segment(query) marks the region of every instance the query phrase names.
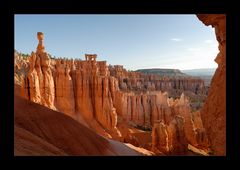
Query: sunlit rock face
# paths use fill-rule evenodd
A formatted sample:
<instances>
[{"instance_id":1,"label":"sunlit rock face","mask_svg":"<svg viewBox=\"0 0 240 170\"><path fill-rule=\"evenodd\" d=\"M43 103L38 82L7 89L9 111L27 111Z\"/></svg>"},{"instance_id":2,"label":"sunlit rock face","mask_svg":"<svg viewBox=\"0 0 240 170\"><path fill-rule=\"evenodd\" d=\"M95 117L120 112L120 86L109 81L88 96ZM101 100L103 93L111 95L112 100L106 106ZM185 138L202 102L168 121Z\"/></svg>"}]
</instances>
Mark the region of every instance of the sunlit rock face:
<instances>
[{"instance_id":1,"label":"sunlit rock face","mask_svg":"<svg viewBox=\"0 0 240 170\"><path fill-rule=\"evenodd\" d=\"M35 54L33 51L31 55L29 58L29 70L27 76L25 80L25 84L28 91L27 94L29 99L34 102L41 104L48 107L52 109L56 109L54 103L55 95L55 91L54 80L52 75L50 59L49 55L45 52L45 48L43 44L43 33L39 32L38 33L37 35L39 42L37 49Z\"/></svg>"},{"instance_id":2,"label":"sunlit rock face","mask_svg":"<svg viewBox=\"0 0 240 170\"><path fill-rule=\"evenodd\" d=\"M219 44L218 48L219 52L215 60L218 66L212 79L207 99L201 112L203 123L210 141L214 156L215 155L226 155L226 16L221 14L200 14L196 16L207 26L211 26L215 28L216 38Z\"/></svg>"},{"instance_id":3,"label":"sunlit rock face","mask_svg":"<svg viewBox=\"0 0 240 170\"><path fill-rule=\"evenodd\" d=\"M161 152L165 153L165 154L169 152L169 139L167 129L167 127L163 122L159 121L157 122L155 122L152 130L152 151L156 153L161 153Z\"/></svg>"},{"instance_id":4,"label":"sunlit rock face","mask_svg":"<svg viewBox=\"0 0 240 170\"><path fill-rule=\"evenodd\" d=\"M55 94L56 98L55 100L56 106L61 112L73 115L75 114L75 98L73 88L73 82L71 77L69 73L70 73L70 70L69 65L64 66L66 65L65 64L60 62L61 61L57 61L55 66L56 70L55 75L55 90L56 88Z\"/></svg>"},{"instance_id":5,"label":"sunlit rock face","mask_svg":"<svg viewBox=\"0 0 240 170\"><path fill-rule=\"evenodd\" d=\"M85 54L85 60L74 59L51 59L49 55L45 52L43 32L38 34L39 43L36 52L32 52L31 56L27 60L23 60L20 56L15 55L15 82L21 86L21 96L52 109L57 110L66 114L89 127L98 133L107 137L128 142L138 147L140 141L135 136L127 134L125 140L118 128L119 118L128 124L137 128L148 129L152 131L152 142L151 147L153 152L167 154L178 155L185 154L187 149L188 144L201 148L208 148L210 144L216 155L221 155L223 150L217 148L223 141L222 137L226 134L218 132L218 128L225 132L225 102L225 93L220 90L225 90L225 85L217 81L225 82L225 40L224 38L222 17L215 17L214 25L218 39L220 52L216 60L219 66L213 79L211 86L217 87L218 90L210 88L209 97L203 109L199 112L191 112L190 102L187 96L183 92L178 99L169 98L169 93L172 93L172 89L187 90L197 94L205 93L204 83L201 79L187 78L175 78L161 77L153 75L146 75L142 73L127 71L121 65L113 66L108 66L106 61L96 61L97 54ZM207 17L201 15L198 17L207 22L214 22ZM213 125L216 129L211 128L213 119L219 119L217 124ZM223 99L219 100L219 96L218 91Z\"/></svg>"},{"instance_id":6,"label":"sunlit rock face","mask_svg":"<svg viewBox=\"0 0 240 170\"><path fill-rule=\"evenodd\" d=\"M121 135L116 127L117 123L117 115L116 110L113 106L112 97L110 87L114 89L114 81L109 75L106 62L96 62L96 55L86 55L86 61L56 59L53 63L46 52L45 52L43 44L43 34L40 34L38 47L36 53L33 52L29 58L29 70L25 80L26 83L24 87L26 92L25 96L32 101L67 114L77 120L83 119L92 127L103 135L110 137L120 137Z\"/></svg>"},{"instance_id":7,"label":"sunlit rock face","mask_svg":"<svg viewBox=\"0 0 240 170\"><path fill-rule=\"evenodd\" d=\"M186 154L187 150L188 144L190 144L198 148L207 149L209 145L208 139L206 135L205 130L202 124L201 117L199 112L190 112L189 100L183 93L179 99L174 100L171 98L166 100L166 108L169 108L168 112L164 112L169 116L164 115L162 116L155 117L153 126L152 131L152 151L159 153L169 154L176 155L182 155Z\"/></svg>"},{"instance_id":8,"label":"sunlit rock face","mask_svg":"<svg viewBox=\"0 0 240 170\"><path fill-rule=\"evenodd\" d=\"M176 96L181 94L182 92L187 91L192 92L196 94L204 94L206 91L203 80L199 78L187 76L172 76L153 74L148 74L141 72L132 71L128 71L121 65L113 65L115 66L110 65L109 67L110 75L115 77L118 79L119 87L121 90L126 91L137 91L135 92L142 91L166 91L172 96Z\"/></svg>"}]
</instances>

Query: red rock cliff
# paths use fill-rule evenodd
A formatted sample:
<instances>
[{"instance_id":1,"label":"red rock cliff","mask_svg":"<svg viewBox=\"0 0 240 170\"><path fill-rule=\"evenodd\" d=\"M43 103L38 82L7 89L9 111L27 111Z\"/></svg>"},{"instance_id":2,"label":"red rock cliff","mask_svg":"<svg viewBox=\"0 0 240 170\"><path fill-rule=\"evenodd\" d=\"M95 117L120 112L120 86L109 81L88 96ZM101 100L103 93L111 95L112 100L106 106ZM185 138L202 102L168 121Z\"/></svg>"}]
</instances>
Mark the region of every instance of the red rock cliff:
<instances>
[{"instance_id":1,"label":"red rock cliff","mask_svg":"<svg viewBox=\"0 0 240 170\"><path fill-rule=\"evenodd\" d=\"M207 99L201 112L202 114L203 124L206 129L208 136L210 140L212 149L213 149L214 155L226 155L226 16L221 14L201 14L196 16L207 26L211 25L215 30L216 38L219 44L218 49L219 47L219 52L215 60L218 66L212 79Z\"/></svg>"},{"instance_id":2,"label":"red rock cliff","mask_svg":"<svg viewBox=\"0 0 240 170\"><path fill-rule=\"evenodd\" d=\"M112 138L119 139L122 137L118 127L118 118L122 118L126 122L134 126L147 129L153 129L153 133L152 137L153 141L152 149L174 154L180 154L185 152L187 143L197 146L208 147L208 141L205 134L205 130L201 123L200 113L196 114L192 114L190 108L189 101L183 93L180 98L175 100L169 97L167 92L161 92L160 89L169 89L173 88L182 89L187 89L193 92L200 91L204 88L204 82L197 79L174 80L153 75L144 75L143 73L131 72L127 72L122 66L108 67L106 61L96 61L97 54L86 54L84 60L51 59L45 51L43 43L43 33L38 33L39 44L35 54L33 51L27 62L16 62L16 73L23 65L27 65L26 73L22 74L20 79L15 79L23 82L21 95L32 101L67 114L76 120L84 122L86 126L90 127L100 134ZM175 141L178 137L182 135L183 139ZM155 123L161 121L160 125Z\"/></svg>"},{"instance_id":3,"label":"red rock cliff","mask_svg":"<svg viewBox=\"0 0 240 170\"><path fill-rule=\"evenodd\" d=\"M59 59L55 60L51 60L49 56L45 51L43 43L43 33L38 33L39 44L35 54L33 51L28 61L29 69L25 75L25 78L20 78L24 82L22 87L23 91L22 96L36 103L43 105L52 109L57 110L69 115L77 120L86 122L90 126L101 134L110 137L109 134L118 138L121 135L116 127L117 123L117 114L112 102L112 97L110 89L113 86L114 80L109 76L106 62L96 62L96 55L86 55L86 61L74 60L65 60ZM19 79L15 78L16 82Z\"/></svg>"}]
</instances>

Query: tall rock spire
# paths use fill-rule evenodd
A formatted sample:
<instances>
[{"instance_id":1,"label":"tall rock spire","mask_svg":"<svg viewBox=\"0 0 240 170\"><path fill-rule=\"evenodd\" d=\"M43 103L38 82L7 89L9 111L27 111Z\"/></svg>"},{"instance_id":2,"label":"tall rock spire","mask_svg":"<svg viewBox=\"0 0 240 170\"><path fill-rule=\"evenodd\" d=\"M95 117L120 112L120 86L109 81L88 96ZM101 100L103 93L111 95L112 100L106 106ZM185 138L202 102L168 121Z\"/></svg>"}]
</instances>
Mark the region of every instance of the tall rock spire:
<instances>
[{"instance_id":1,"label":"tall rock spire","mask_svg":"<svg viewBox=\"0 0 240 170\"><path fill-rule=\"evenodd\" d=\"M37 32L37 37L39 41L36 52L37 54L41 54L41 53L45 52L45 48L43 42L44 38L44 34L41 32Z\"/></svg>"}]
</instances>

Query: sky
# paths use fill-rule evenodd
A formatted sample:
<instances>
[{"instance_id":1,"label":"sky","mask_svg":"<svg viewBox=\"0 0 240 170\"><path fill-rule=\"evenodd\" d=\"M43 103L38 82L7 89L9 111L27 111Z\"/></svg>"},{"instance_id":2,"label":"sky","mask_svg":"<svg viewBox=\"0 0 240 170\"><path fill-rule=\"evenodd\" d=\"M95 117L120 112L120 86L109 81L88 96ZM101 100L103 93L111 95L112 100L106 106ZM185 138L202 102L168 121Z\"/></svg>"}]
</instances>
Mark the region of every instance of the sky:
<instances>
[{"instance_id":1,"label":"sky","mask_svg":"<svg viewBox=\"0 0 240 170\"><path fill-rule=\"evenodd\" d=\"M84 59L84 54L97 54L97 60L101 61L106 60L108 64L115 65L123 65L125 69L132 70L150 68L170 68L184 70L188 69L211 68L218 67L214 60L218 52L218 44L216 40L214 29L210 26L206 26L194 15L140 15L85 15L81 14L75 15L22 15L19 14L15 15L14 28L15 49L20 52L29 54L36 49L38 43L37 36L37 32L44 32L44 42L46 51L53 56L59 57L76 58Z\"/></svg>"}]
</instances>

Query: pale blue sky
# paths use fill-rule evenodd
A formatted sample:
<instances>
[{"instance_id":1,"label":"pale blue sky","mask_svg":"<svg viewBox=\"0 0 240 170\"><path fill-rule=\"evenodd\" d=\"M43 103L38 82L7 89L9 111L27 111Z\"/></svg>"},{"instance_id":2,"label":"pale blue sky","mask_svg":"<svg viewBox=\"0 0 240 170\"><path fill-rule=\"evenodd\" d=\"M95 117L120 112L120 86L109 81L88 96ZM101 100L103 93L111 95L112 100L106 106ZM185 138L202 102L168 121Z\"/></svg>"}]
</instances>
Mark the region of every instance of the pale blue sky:
<instances>
[{"instance_id":1,"label":"pale blue sky","mask_svg":"<svg viewBox=\"0 0 240 170\"><path fill-rule=\"evenodd\" d=\"M125 68L133 70L143 68L169 68L184 69L207 68L216 68L217 64L213 61L218 52L217 42L215 36L214 28L204 26L195 15L84 15L15 15L15 49L21 52L29 54L36 49L38 41L35 34L40 31L44 33L45 37L44 43L47 52L54 56L61 57L84 58L84 53L92 53L98 55L98 60L107 60L108 64L117 64L124 65Z\"/></svg>"}]
</instances>

